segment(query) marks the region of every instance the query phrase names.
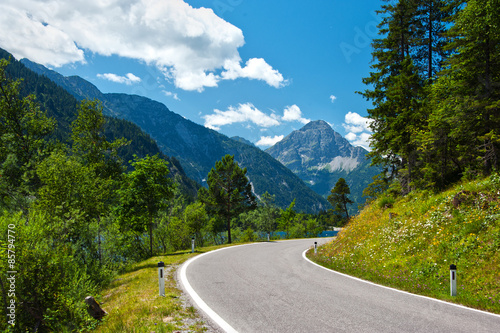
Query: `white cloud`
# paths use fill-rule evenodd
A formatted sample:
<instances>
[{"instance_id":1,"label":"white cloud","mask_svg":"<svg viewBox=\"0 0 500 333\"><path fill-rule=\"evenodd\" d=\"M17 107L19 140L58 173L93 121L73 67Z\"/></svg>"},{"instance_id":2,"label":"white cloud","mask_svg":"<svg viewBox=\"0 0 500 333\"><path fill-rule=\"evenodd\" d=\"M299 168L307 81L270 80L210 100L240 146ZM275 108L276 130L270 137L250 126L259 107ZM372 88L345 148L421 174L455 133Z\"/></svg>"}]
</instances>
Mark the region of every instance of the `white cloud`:
<instances>
[{"instance_id":1,"label":"white cloud","mask_svg":"<svg viewBox=\"0 0 500 333\"><path fill-rule=\"evenodd\" d=\"M84 53L66 33L55 27L50 25L45 25L43 20L37 19L30 15L27 8L20 8L16 5L18 1L3 1L0 5L0 30L3 32L0 35L0 46L14 55L16 59L27 58L35 62L58 67L66 63L77 62L84 62Z\"/></svg>"},{"instance_id":2,"label":"white cloud","mask_svg":"<svg viewBox=\"0 0 500 333\"><path fill-rule=\"evenodd\" d=\"M164 90L163 92L166 96L171 97L175 100L180 101L180 98L179 98L177 93L175 93L168 91Z\"/></svg>"},{"instance_id":3,"label":"white cloud","mask_svg":"<svg viewBox=\"0 0 500 333\"><path fill-rule=\"evenodd\" d=\"M257 146L264 147L268 147L272 146L283 139L284 137L284 135L280 135L278 136L273 136L275 137L268 136L264 136L260 138L261 139L254 144Z\"/></svg>"},{"instance_id":4,"label":"white cloud","mask_svg":"<svg viewBox=\"0 0 500 333\"><path fill-rule=\"evenodd\" d=\"M293 105L285 108L283 117L282 118L283 121L298 121L304 124L310 123L310 119L307 119L302 117L302 113L300 109L297 105Z\"/></svg>"},{"instance_id":5,"label":"white cloud","mask_svg":"<svg viewBox=\"0 0 500 333\"><path fill-rule=\"evenodd\" d=\"M371 137L372 132L369 126L373 120L363 117L356 113L349 111L345 116L345 122L343 126L348 133L345 137L348 141L355 146L360 146L368 150L370 150L369 144Z\"/></svg>"},{"instance_id":6,"label":"white cloud","mask_svg":"<svg viewBox=\"0 0 500 333\"><path fill-rule=\"evenodd\" d=\"M256 125L265 128L281 125L282 122L292 122L297 121L306 124L310 122L310 120L302 117L302 113L300 109L297 105L287 106L284 110L283 116L279 116L272 110L270 115L266 114L258 109L251 103L246 103L244 104L239 104L237 107L229 106L228 110L224 111L216 109L215 108L214 113L201 117L205 120L205 126L215 130L220 130L221 126L237 123L247 123L248 129L252 125Z\"/></svg>"},{"instance_id":7,"label":"white cloud","mask_svg":"<svg viewBox=\"0 0 500 333\"><path fill-rule=\"evenodd\" d=\"M108 80L113 82L131 85L131 84L141 82L140 78L131 73L126 74L126 76L121 76L111 73L107 73L103 74L97 74L97 77Z\"/></svg>"},{"instance_id":8,"label":"white cloud","mask_svg":"<svg viewBox=\"0 0 500 333\"><path fill-rule=\"evenodd\" d=\"M234 61L230 60L226 61L224 67L226 71L222 73L222 78L225 79L233 80L240 77L252 79L259 79L264 81L271 86L278 88L284 86L287 82L279 72L274 69L261 58L253 58L246 61L246 66L242 68L239 61Z\"/></svg>"},{"instance_id":9,"label":"white cloud","mask_svg":"<svg viewBox=\"0 0 500 333\"><path fill-rule=\"evenodd\" d=\"M0 46L13 54L17 58L25 57L42 64L55 67L74 62L85 62L85 52L103 55L115 55L140 60L157 66L180 89L201 91L206 87L215 87L221 80L243 78L262 80L274 87L280 87L286 83L281 74L260 58L253 58L247 61L245 66L241 67L242 60L237 49L245 44L242 30L218 17L210 8L193 8L182 0L76 0L71 1L55 0L3 0L0 6Z\"/></svg>"},{"instance_id":10,"label":"white cloud","mask_svg":"<svg viewBox=\"0 0 500 333\"><path fill-rule=\"evenodd\" d=\"M223 111L215 109L213 114L202 116L205 120L205 126L215 130L219 130L221 126L236 123L245 123L250 122L262 127L267 127L276 126L280 124L276 116L273 114L269 116L259 110L251 103L244 104L239 104L237 108L230 106L227 111Z\"/></svg>"},{"instance_id":11,"label":"white cloud","mask_svg":"<svg viewBox=\"0 0 500 333\"><path fill-rule=\"evenodd\" d=\"M343 125L346 130L350 132L356 133L360 133L366 131L367 131L371 132L370 125L373 120L363 117L356 113L349 111L345 116L345 122Z\"/></svg>"},{"instance_id":12,"label":"white cloud","mask_svg":"<svg viewBox=\"0 0 500 333\"><path fill-rule=\"evenodd\" d=\"M330 95L330 99L333 104L334 102L337 98L336 96L332 95Z\"/></svg>"}]
</instances>

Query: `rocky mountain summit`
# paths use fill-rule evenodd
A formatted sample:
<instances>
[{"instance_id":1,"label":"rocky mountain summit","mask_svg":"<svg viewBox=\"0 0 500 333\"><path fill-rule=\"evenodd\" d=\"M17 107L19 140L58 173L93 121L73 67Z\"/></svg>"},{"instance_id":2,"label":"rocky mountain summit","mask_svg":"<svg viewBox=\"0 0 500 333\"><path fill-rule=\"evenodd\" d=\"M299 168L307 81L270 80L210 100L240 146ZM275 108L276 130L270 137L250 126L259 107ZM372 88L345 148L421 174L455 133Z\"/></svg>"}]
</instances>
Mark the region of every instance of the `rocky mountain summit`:
<instances>
[{"instance_id":1,"label":"rocky mountain summit","mask_svg":"<svg viewBox=\"0 0 500 333\"><path fill-rule=\"evenodd\" d=\"M377 168L371 167L366 155L368 151L361 147L355 147L337 132L326 122L322 120L310 122L300 129L293 132L276 144L265 151L271 155L295 173L313 189L318 193L326 197L340 177L345 178L350 187L352 199L358 204L363 203L362 191L372 181L372 177L381 171ZM357 205L351 207L354 211Z\"/></svg>"},{"instance_id":2,"label":"rocky mountain summit","mask_svg":"<svg viewBox=\"0 0 500 333\"><path fill-rule=\"evenodd\" d=\"M349 172L353 170L366 161L366 150L360 147L354 147L343 137L339 133L335 132L329 124L322 120L310 122L300 129L295 131L273 146L266 150L269 154L277 159L295 173L301 173L306 171L321 170L326 170L331 172L342 170Z\"/></svg>"}]
</instances>

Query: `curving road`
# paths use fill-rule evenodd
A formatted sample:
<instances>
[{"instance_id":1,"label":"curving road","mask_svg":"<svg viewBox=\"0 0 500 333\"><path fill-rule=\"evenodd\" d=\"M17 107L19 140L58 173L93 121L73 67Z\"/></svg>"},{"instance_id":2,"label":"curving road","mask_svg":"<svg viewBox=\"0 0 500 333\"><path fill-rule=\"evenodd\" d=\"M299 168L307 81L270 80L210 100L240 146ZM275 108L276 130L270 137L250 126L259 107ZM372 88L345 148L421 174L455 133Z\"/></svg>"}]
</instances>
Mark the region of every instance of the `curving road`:
<instances>
[{"instance_id":1,"label":"curving road","mask_svg":"<svg viewBox=\"0 0 500 333\"><path fill-rule=\"evenodd\" d=\"M324 242L328 239L308 239L254 244L227 248L198 256L185 263L179 271L182 288L189 294L198 308L225 332L371 332L426 332L462 332L466 333L485 332L500 333L500 316L474 310L390 289L348 277L320 267L306 260L302 253L311 246L314 241Z\"/></svg>"}]
</instances>

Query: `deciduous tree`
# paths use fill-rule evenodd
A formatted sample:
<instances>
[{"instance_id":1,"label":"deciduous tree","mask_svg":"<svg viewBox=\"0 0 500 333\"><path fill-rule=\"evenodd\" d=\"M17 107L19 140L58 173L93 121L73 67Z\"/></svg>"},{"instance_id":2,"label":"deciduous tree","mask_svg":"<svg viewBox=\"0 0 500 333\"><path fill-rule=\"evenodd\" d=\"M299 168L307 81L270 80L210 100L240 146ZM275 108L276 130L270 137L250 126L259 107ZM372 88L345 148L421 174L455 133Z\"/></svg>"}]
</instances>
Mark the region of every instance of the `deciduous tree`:
<instances>
[{"instance_id":1,"label":"deciduous tree","mask_svg":"<svg viewBox=\"0 0 500 333\"><path fill-rule=\"evenodd\" d=\"M132 165L134 170L124 176L124 181L119 193L121 204L118 210L119 214L120 224L125 228L129 228L137 232L143 232L147 230L149 232L150 248L150 255L153 256L153 223L159 212L167 207L168 202L173 196L173 182L168 176L169 172L168 163L157 155L151 157L149 155L140 160L136 155Z\"/></svg>"}]
</instances>

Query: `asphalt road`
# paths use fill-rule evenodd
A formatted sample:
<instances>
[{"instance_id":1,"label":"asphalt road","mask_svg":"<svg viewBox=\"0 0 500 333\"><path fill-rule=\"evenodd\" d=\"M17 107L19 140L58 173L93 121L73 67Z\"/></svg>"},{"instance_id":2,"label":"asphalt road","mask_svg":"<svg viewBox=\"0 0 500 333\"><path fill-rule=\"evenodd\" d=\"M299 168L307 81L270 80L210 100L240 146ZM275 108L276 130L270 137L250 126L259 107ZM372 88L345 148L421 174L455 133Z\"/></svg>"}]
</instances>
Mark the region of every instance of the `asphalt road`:
<instances>
[{"instance_id":1,"label":"asphalt road","mask_svg":"<svg viewBox=\"0 0 500 333\"><path fill-rule=\"evenodd\" d=\"M212 322L216 322L225 332L371 332L426 332L500 333L500 316L490 314L406 293L360 281L319 267L304 259L303 252L313 245L314 241L322 242L326 239L308 239L254 244L227 248L201 255L185 263L179 271L181 286L192 298L194 303Z\"/></svg>"}]
</instances>

